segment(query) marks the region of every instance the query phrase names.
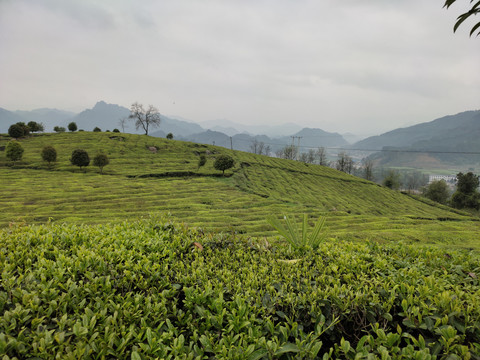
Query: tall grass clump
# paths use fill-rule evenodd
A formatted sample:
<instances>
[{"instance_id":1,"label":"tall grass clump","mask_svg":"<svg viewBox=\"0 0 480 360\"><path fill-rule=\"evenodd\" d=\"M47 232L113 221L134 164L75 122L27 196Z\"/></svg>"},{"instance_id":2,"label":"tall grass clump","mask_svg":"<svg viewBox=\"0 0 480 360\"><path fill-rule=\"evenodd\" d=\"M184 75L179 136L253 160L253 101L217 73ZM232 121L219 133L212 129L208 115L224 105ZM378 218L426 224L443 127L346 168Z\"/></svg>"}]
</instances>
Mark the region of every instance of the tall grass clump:
<instances>
[{"instance_id":1,"label":"tall grass clump","mask_svg":"<svg viewBox=\"0 0 480 360\"><path fill-rule=\"evenodd\" d=\"M284 237L292 248L297 251L302 253L310 249L316 250L325 238L326 235L325 228L326 217L320 217L317 221L312 232L309 234L307 233L308 223L308 215L303 213L303 221L301 225L302 229L300 233L294 217L293 219L292 219L285 215L284 217L285 223L285 227L277 218L271 217L266 220L271 225L278 231L280 235Z\"/></svg>"}]
</instances>

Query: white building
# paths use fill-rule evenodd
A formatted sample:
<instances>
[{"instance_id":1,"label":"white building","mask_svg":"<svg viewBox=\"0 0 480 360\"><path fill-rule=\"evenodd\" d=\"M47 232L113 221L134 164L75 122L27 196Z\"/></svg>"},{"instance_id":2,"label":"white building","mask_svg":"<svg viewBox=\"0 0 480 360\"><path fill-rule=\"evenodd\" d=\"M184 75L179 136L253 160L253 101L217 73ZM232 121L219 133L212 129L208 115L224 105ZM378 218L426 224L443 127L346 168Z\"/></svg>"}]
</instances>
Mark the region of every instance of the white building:
<instances>
[{"instance_id":1,"label":"white building","mask_svg":"<svg viewBox=\"0 0 480 360\"><path fill-rule=\"evenodd\" d=\"M434 181L444 180L445 181L448 183L455 184L456 182L456 175L429 175L429 183L431 183Z\"/></svg>"}]
</instances>

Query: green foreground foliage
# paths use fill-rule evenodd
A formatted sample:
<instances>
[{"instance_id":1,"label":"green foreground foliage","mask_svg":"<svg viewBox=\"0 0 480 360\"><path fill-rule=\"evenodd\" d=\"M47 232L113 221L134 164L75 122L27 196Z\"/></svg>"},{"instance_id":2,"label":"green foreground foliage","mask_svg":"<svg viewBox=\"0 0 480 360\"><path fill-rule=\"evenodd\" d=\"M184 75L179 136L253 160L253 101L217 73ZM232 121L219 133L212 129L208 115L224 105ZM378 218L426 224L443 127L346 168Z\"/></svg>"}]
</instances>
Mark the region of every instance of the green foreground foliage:
<instances>
[{"instance_id":1,"label":"green foreground foliage","mask_svg":"<svg viewBox=\"0 0 480 360\"><path fill-rule=\"evenodd\" d=\"M288 262L292 255L284 243L259 241L222 234L212 234L171 223L168 219L152 217L138 222L91 226L60 225L23 226L13 225L0 231L0 271L2 278L0 289L0 355L4 359L40 358L45 359L111 358L126 359L313 359L317 358L374 359L466 359L480 357L480 268L478 255L465 251L448 251L435 247L326 240L295 263Z\"/></svg>"}]
</instances>

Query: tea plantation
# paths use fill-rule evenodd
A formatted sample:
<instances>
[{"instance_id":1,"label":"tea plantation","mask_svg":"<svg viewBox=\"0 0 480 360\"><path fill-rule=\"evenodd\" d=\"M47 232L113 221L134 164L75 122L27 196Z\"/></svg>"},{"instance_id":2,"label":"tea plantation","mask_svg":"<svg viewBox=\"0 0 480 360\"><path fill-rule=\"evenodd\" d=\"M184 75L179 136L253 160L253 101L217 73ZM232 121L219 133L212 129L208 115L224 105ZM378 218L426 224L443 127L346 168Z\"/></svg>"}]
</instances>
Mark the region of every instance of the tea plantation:
<instances>
[{"instance_id":1,"label":"tea plantation","mask_svg":"<svg viewBox=\"0 0 480 360\"><path fill-rule=\"evenodd\" d=\"M465 251L446 251L439 248L415 245L327 240L316 250L292 259L293 254L280 242L272 243L221 234L211 234L171 223L168 219L151 217L142 221L93 226L73 225L11 226L0 233L2 283L0 294L0 352L5 358L76 359L80 358L161 359L377 359L452 359L477 358L480 353L480 315L479 256Z\"/></svg>"},{"instance_id":2,"label":"tea plantation","mask_svg":"<svg viewBox=\"0 0 480 360\"><path fill-rule=\"evenodd\" d=\"M386 189L370 182L325 167L233 151L217 147L129 134L79 132L37 135L20 140L25 156L14 165L0 152L1 205L0 222L0 356L4 359L325 359L480 359L480 263L479 218L421 199ZM266 220L270 217L309 215L311 225L318 216L326 217L326 238L316 250L295 253ZM92 159L97 153L105 153L111 161L101 172L97 167L80 168L71 165L69 159L74 149L85 149ZM234 157L235 167L222 174L213 168L214 159L222 153ZM42 161L40 154L46 144L57 148L58 160L52 167ZM208 158L205 166L197 167L202 153ZM0 146L11 140L0 136Z\"/></svg>"},{"instance_id":3,"label":"tea plantation","mask_svg":"<svg viewBox=\"0 0 480 360\"><path fill-rule=\"evenodd\" d=\"M54 223L96 224L135 219L153 213L171 213L174 220L211 231L244 234L253 237L276 235L265 219L271 216L296 215L306 213L315 218L321 215L327 216L330 235L346 239L405 240L443 244L448 247L480 248L480 242L477 235L480 229L479 219L443 206L384 188L374 183L325 167L229 150L223 148L138 135L111 133L78 132L57 134L41 134L20 141L25 150L23 159L13 166L0 151L0 176L2 183L0 226L8 226L10 222L40 224L50 221ZM101 175L99 169L91 165L83 170L71 165L69 159L73 150L78 148L86 150L92 159L100 151L109 157L110 162ZM213 166L214 159L220 154L232 155L236 166L227 172L225 178ZM53 145L58 151L58 162L50 169L40 156L43 146ZM206 154L207 164L198 169L197 164L201 154ZM4 145L9 139L4 137L0 139L0 146ZM159 150L155 153L150 151L151 146Z\"/></svg>"}]
</instances>

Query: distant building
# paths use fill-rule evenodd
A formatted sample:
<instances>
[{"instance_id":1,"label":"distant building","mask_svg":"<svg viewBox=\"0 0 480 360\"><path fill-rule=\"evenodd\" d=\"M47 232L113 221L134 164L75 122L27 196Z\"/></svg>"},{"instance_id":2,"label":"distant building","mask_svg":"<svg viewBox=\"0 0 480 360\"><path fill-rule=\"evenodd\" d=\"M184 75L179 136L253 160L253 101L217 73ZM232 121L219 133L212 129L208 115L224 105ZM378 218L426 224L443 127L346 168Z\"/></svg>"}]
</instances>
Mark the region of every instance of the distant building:
<instances>
[{"instance_id":1,"label":"distant building","mask_svg":"<svg viewBox=\"0 0 480 360\"><path fill-rule=\"evenodd\" d=\"M456 183L456 175L429 175L429 183L433 183L431 182L436 181L443 180L447 182L447 183L454 184Z\"/></svg>"}]
</instances>

